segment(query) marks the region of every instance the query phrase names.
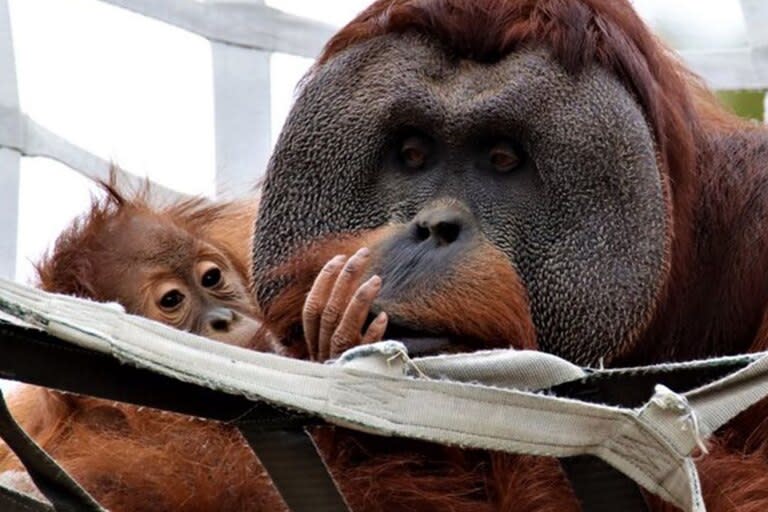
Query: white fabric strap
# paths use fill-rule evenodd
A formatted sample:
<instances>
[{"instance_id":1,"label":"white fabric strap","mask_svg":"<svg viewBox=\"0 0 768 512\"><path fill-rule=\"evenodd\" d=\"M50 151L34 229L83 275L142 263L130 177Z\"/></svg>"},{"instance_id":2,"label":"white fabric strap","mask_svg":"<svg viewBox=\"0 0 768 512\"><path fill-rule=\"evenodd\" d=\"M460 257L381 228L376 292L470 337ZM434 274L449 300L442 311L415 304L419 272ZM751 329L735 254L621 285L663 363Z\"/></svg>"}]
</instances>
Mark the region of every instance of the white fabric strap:
<instances>
[{"instance_id":1,"label":"white fabric strap","mask_svg":"<svg viewBox=\"0 0 768 512\"><path fill-rule=\"evenodd\" d=\"M679 395L661 386L643 407L631 409L582 402L534 392L585 376L584 370L551 355L538 352L506 350L410 359L401 343L392 341L354 348L332 364L311 363L221 344L139 317L128 315L117 305L107 305L46 293L3 280L0 284L0 309L24 322L74 344L113 355L127 363L226 392L264 400L325 418L328 422L381 435L394 435L466 447L560 457L591 453L603 459L651 491L686 511L704 512L696 469L688 457L705 436L768 393L768 354L744 356L751 364L742 370L702 388ZM717 360L680 365L717 364Z\"/></svg>"}]
</instances>

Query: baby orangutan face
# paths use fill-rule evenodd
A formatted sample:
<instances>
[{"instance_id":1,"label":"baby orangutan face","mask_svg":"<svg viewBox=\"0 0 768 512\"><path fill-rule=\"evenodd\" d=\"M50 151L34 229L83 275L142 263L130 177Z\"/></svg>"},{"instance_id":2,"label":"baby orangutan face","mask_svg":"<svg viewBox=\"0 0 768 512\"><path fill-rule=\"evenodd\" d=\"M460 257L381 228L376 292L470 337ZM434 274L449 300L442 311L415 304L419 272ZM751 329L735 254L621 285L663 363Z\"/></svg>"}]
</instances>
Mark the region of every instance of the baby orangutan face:
<instances>
[{"instance_id":1,"label":"baby orangutan face","mask_svg":"<svg viewBox=\"0 0 768 512\"><path fill-rule=\"evenodd\" d=\"M227 255L202 237L193 235L184 225L150 212L135 212L130 215L119 215L107 229L103 264L94 269L106 300L113 300L123 304L130 313L139 314L183 330L192 332L226 343L245 346L254 338L260 323L253 319L255 312L248 292L246 279Z\"/></svg>"},{"instance_id":2,"label":"baby orangutan face","mask_svg":"<svg viewBox=\"0 0 768 512\"><path fill-rule=\"evenodd\" d=\"M218 331L226 331L229 324L236 314L232 311L237 309L244 299L245 290L243 285L228 267L226 260L215 256L200 254L198 262L190 261L186 268L170 269L157 268L155 275L146 276L145 299L147 316L184 330L213 334ZM197 316L196 312L205 313Z\"/></svg>"}]
</instances>

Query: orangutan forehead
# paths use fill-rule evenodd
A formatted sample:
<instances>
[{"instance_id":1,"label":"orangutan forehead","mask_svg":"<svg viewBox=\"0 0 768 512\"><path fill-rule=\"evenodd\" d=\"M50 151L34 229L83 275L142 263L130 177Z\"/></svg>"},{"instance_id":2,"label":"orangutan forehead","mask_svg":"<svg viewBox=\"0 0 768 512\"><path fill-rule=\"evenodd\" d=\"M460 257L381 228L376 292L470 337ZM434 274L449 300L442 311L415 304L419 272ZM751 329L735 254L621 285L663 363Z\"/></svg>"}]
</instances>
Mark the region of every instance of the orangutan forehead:
<instances>
[{"instance_id":1,"label":"orangutan forehead","mask_svg":"<svg viewBox=\"0 0 768 512\"><path fill-rule=\"evenodd\" d=\"M457 56L454 51L429 36L413 33L404 34L388 34L374 38L344 50L324 66L340 65L345 67L354 66L351 71L357 76L384 75L385 79L393 80L404 77L420 79L423 84L443 90L452 90L459 86L469 85L473 88L485 89L505 84L512 78L511 74L528 69L542 72L542 66L549 68L548 74L555 72L561 77L566 75L560 66L551 66L555 61L546 48L523 48L492 62L475 60ZM387 77L387 71L400 71Z\"/></svg>"},{"instance_id":2,"label":"orangutan forehead","mask_svg":"<svg viewBox=\"0 0 768 512\"><path fill-rule=\"evenodd\" d=\"M564 116L563 104L572 101L588 109L604 109L606 101L616 99L626 102L627 92L613 76L596 64L588 66L577 74L568 73L545 48L529 48L511 53L496 62L481 62L457 57L437 41L418 34L388 34L370 40L342 51L313 72L302 91L309 101L322 101L345 105L343 113L354 111L371 113L385 130L388 124L414 124L459 134L468 133L482 124L503 124L513 128L514 122L531 126L530 119L541 119L550 115Z\"/></svg>"},{"instance_id":3,"label":"orangutan forehead","mask_svg":"<svg viewBox=\"0 0 768 512\"><path fill-rule=\"evenodd\" d=\"M139 214L121 219L112 228L112 253L126 259L126 262L175 268L191 265L196 253L196 240L188 231L172 222L154 215L145 215Z\"/></svg>"},{"instance_id":4,"label":"orangutan forehead","mask_svg":"<svg viewBox=\"0 0 768 512\"><path fill-rule=\"evenodd\" d=\"M194 262L195 248L194 240L190 237L184 237L174 236L169 233L160 233L160 236L148 242L136 256L136 259L145 261L151 264L166 266L173 268L189 266Z\"/></svg>"}]
</instances>

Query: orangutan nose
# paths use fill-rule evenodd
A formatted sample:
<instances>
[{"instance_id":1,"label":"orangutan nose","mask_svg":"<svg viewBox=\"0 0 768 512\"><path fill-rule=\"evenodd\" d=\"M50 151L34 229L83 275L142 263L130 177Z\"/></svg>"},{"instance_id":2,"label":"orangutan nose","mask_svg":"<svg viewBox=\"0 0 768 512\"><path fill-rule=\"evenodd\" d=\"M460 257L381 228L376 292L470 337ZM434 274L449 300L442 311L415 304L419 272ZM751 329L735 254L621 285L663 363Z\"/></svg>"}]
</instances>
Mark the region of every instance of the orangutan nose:
<instances>
[{"instance_id":1,"label":"orangutan nose","mask_svg":"<svg viewBox=\"0 0 768 512\"><path fill-rule=\"evenodd\" d=\"M211 310L205 315L205 323L210 331L219 333L228 332L231 328L236 319L236 314L229 308L218 307Z\"/></svg>"},{"instance_id":2,"label":"orangutan nose","mask_svg":"<svg viewBox=\"0 0 768 512\"><path fill-rule=\"evenodd\" d=\"M446 246L454 243L460 238L463 232L467 231L473 223L471 214L466 210L457 206L449 205L424 210L417 215L413 221L411 229L415 239L419 242L433 241L437 246Z\"/></svg>"}]
</instances>

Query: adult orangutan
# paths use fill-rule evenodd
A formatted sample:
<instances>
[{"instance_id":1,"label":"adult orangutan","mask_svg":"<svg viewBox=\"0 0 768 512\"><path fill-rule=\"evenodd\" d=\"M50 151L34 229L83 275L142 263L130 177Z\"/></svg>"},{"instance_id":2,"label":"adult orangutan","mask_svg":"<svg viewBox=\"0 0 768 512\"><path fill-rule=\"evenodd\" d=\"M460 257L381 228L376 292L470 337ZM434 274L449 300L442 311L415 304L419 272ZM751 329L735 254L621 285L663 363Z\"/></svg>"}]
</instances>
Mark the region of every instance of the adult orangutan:
<instances>
[{"instance_id":1,"label":"adult orangutan","mask_svg":"<svg viewBox=\"0 0 768 512\"><path fill-rule=\"evenodd\" d=\"M343 312L334 299L353 285L317 294L320 305L302 319L302 304L314 276L331 256L369 248L349 273L357 284L375 275L380 290L371 307L372 316L387 313L386 338L403 339L412 351L427 352L538 344L539 348L581 364L637 365L739 353L766 347L768 292L768 233L764 227L768 203L768 132L725 113L708 90L647 29L627 0L378 0L333 37L303 83L271 161L254 241L254 290L269 327L293 353L323 359L339 348L364 341L360 333L330 334ZM356 510L575 510L579 507L554 461L473 453L339 432L324 441L339 482ZM756 407L727 427L699 465L709 510L768 511L765 408ZM338 262L324 274L341 276ZM311 350L303 350L306 333Z\"/></svg>"}]
</instances>

